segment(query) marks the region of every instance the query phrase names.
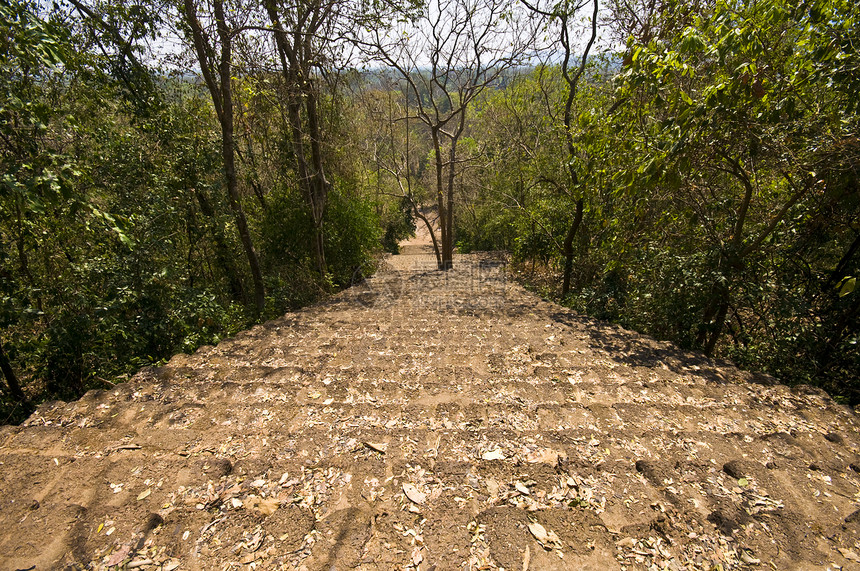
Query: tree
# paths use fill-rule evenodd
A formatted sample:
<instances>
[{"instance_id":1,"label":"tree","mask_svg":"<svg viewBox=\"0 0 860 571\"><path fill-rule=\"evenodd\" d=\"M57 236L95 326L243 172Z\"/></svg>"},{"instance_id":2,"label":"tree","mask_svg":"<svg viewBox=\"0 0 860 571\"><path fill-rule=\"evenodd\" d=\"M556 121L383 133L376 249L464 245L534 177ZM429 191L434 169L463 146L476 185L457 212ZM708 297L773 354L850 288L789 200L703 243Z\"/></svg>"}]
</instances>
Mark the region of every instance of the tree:
<instances>
[{"instance_id":1,"label":"tree","mask_svg":"<svg viewBox=\"0 0 860 571\"><path fill-rule=\"evenodd\" d=\"M623 124L637 129L629 141L638 166L624 176L630 197L647 202L660 221L651 229L650 248L664 259L662 270L648 270L666 285L649 291L655 321L676 323L670 336L707 353L731 356L743 365L765 369L786 379L822 384L857 399L857 388L848 371L857 366L858 303L851 286L857 271L857 232L853 221L858 211L856 126L857 51L855 47L857 6L835 1L792 3L770 0L741 7L722 1L661 40L630 44L620 95L630 101L636 116Z\"/></svg>"},{"instance_id":2,"label":"tree","mask_svg":"<svg viewBox=\"0 0 860 571\"><path fill-rule=\"evenodd\" d=\"M435 198L440 227L438 241L434 229L428 225L434 241L438 268L444 270L452 267L454 246L454 211L457 198L457 182L465 162L458 152L458 145L466 129L468 110L478 96L502 77L505 71L527 62L534 49L540 22L524 17L516 4L508 0L434 0L421 7L418 15L403 14L402 23L389 32L377 29L368 31L368 36L360 42L368 55L388 66L398 74L409 90L409 101L415 111L411 117L423 123L432 144L433 155Z\"/></svg>"},{"instance_id":3,"label":"tree","mask_svg":"<svg viewBox=\"0 0 860 571\"><path fill-rule=\"evenodd\" d=\"M523 0L521 1L533 12L557 21L558 33L558 44L562 49L561 73L567 86L567 95L564 105L563 118L569 177L569 184L573 190L580 186L580 176L577 169L580 152L574 143L573 104L577 96L578 85L586 68L590 52L597 36L599 0L593 0L593 8L591 18L590 35L575 71L571 72L572 46L571 40L573 33L571 26L579 11L585 4L572 3L568 0L553 6L552 11L544 10ZM573 242L582 222L584 207L584 192L580 189L573 192L578 195L575 200L575 213L565 236L562 247L564 262L562 290L562 297L566 296L570 289L570 282L573 265Z\"/></svg>"},{"instance_id":4,"label":"tree","mask_svg":"<svg viewBox=\"0 0 860 571\"><path fill-rule=\"evenodd\" d=\"M2 0L0 4L0 174L0 295L0 332L7 332L9 327L43 310L43 297L39 282L32 269L30 259L34 238L32 218L48 206L72 197L63 179L72 169L66 157L45 148L45 137L51 117L51 109L39 100L42 83L48 83L53 70L69 56L69 31L66 27L39 17L32 6L25 2ZM0 338L0 369L10 396L20 403L26 403L27 399ZM14 243L15 264L6 254L7 241Z\"/></svg>"},{"instance_id":5,"label":"tree","mask_svg":"<svg viewBox=\"0 0 860 571\"><path fill-rule=\"evenodd\" d=\"M314 73L323 70L327 60L323 48L332 38L335 29L340 23L338 19L340 9L346 4L340 0L300 0L294 4L276 0L266 0L264 4L270 20L282 73L286 83L288 117L291 133L291 141L298 174L298 182L305 196L313 218L314 230L314 253L318 270L321 276L326 276L325 241L323 224L331 183L326 176L324 160L322 128L319 109L318 78Z\"/></svg>"},{"instance_id":6,"label":"tree","mask_svg":"<svg viewBox=\"0 0 860 571\"><path fill-rule=\"evenodd\" d=\"M207 16L209 32L205 29L198 15L198 7L193 0L183 0L185 23L206 85L210 93L221 130L221 139L223 166L228 199L251 272L254 288L254 302L258 313L263 311L265 303L265 289L258 256L255 249L239 191L236 158L233 89L233 44L236 36L243 26L239 23L228 20L223 0L212 0L211 11ZM230 9L230 13L237 14L239 10Z\"/></svg>"}]
</instances>

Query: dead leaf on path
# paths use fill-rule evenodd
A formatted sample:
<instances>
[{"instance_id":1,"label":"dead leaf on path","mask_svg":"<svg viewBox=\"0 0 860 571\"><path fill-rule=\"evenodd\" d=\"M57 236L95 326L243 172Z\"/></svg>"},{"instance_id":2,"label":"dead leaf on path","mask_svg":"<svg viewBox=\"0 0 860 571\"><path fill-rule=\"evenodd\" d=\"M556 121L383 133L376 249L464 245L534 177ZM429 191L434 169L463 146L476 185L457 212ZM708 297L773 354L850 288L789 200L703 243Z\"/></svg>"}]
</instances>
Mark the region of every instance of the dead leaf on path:
<instances>
[{"instance_id":1,"label":"dead leaf on path","mask_svg":"<svg viewBox=\"0 0 860 571\"><path fill-rule=\"evenodd\" d=\"M515 482L515 487L517 491L524 495L530 495L530 491L528 487L522 482L520 481Z\"/></svg>"},{"instance_id":2,"label":"dead leaf on path","mask_svg":"<svg viewBox=\"0 0 860 571\"><path fill-rule=\"evenodd\" d=\"M426 499L426 494L418 490L413 484L409 483L405 483L402 487L404 493L408 499L416 504L420 505L425 503Z\"/></svg>"},{"instance_id":3,"label":"dead leaf on path","mask_svg":"<svg viewBox=\"0 0 860 571\"><path fill-rule=\"evenodd\" d=\"M148 497L151 493L151 489L148 489L138 495L137 498L138 501L142 500Z\"/></svg>"},{"instance_id":4,"label":"dead leaf on path","mask_svg":"<svg viewBox=\"0 0 860 571\"><path fill-rule=\"evenodd\" d=\"M856 552L851 549L843 548L839 548L839 551L846 559L851 560L856 562L860 562L860 556Z\"/></svg>"},{"instance_id":5,"label":"dead leaf on path","mask_svg":"<svg viewBox=\"0 0 860 571\"><path fill-rule=\"evenodd\" d=\"M560 453L554 450L546 448L531 451L525 458L528 463L542 463L552 465L558 464L560 458L565 457L564 453Z\"/></svg>"},{"instance_id":6,"label":"dead leaf on path","mask_svg":"<svg viewBox=\"0 0 860 571\"><path fill-rule=\"evenodd\" d=\"M364 446L378 453L385 454L387 450L387 444L382 443L363 442Z\"/></svg>"},{"instance_id":7,"label":"dead leaf on path","mask_svg":"<svg viewBox=\"0 0 860 571\"><path fill-rule=\"evenodd\" d=\"M530 522L527 527L531 533L545 549L560 549L562 546L562 542L555 532L546 530L542 525L536 522Z\"/></svg>"},{"instance_id":8,"label":"dead leaf on path","mask_svg":"<svg viewBox=\"0 0 860 571\"><path fill-rule=\"evenodd\" d=\"M418 567L424 559L423 553L422 552L422 548L419 546L415 546L412 553L412 561L414 566Z\"/></svg>"},{"instance_id":9,"label":"dead leaf on path","mask_svg":"<svg viewBox=\"0 0 860 571\"><path fill-rule=\"evenodd\" d=\"M494 449L496 450L486 452L482 454L481 458L488 461L493 460L505 460L505 455L501 449Z\"/></svg>"},{"instance_id":10,"label":"dead leaf on path","mask_svg":"<svg viewBox=\"0 0 860 571\"><path fill-rule=\"evenodd\" d=\"M130 550L130 545L123 545L122 547L111 555L106 564L109 567L118 565L128 557Z\"/></svg>"},{"instance_id":11,"label":"dead leaf on path","mask_svg":"<svg viewBox=\"0 0 860 571\"><path fill-rule=\"evenodd\" d=\"M170 560L172 561L165 562L162 567L162 571L173 571L179 567L180 566L180 562L176 560Z\"/></svg>"},{"instance_id":12,"label":"dead leaf on path","mask_svg":"<svg viewBox=\"0 0 860 571\"><path fill-rule=\"evenodd\" d=\"M761 564L761 560L752 556L747 550L740 550L740 557L741 561L747 564L752 565L757 565Z\"/></svg>"},{"instance_id":13,"label":"dead leaf on path","mask_svg":"<svg viewBox=\"0 0 860 571\"><path fill-rule=\"evenodd\" d=\"M528 571L530 562L530 548L527 544L525 550L522 567L522 571Z\"/></svg>"},{"instance_id":14,"label":"dead leaf on path","mask_svg":"<svg viewBox=\"0 0 860 571\"><path fill-rule=\"evenodd\" d=\"M273 498L263 499L256 496L251 496L246 499L244 503L247 508L255 510L262 514L267 516L276 512L279 506L279 501Z\"/></svg>"},{"instance_id":15,"label":"dead leaf on path","mask_svg":"<svg viewBox=\"0 0 860 571\"><path fill-rule=\"evenodd\" d=\"M262 544L263 540L263 533L258 531L255 535L245 542L245 549L251 552L257 551Z\"/></svg>"}]
</instances>

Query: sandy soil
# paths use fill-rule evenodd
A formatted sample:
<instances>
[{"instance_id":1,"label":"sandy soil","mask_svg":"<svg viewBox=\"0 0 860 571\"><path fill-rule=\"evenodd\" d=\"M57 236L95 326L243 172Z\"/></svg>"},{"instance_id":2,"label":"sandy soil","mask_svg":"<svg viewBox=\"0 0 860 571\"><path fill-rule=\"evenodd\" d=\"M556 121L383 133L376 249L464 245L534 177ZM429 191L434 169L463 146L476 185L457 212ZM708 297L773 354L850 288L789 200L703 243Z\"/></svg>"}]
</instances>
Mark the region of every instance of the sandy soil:
<instances>
[{"instance_id":1,"label":"sandy soil","mask_svg":"<svg viewBox=\"0 0 860 571\"><path fill-rule=\"evenodd\" d=\"M531 295L505 277L504 266L488 255L459 256L452 271L439 273L425 239L412 240L377 276L325 302L267 323L191 355L178 355L162 368L144 371L110 391L90 392L78 402L45 404L21 427L0 427L0 569L253 569L358 570L765 569L860 569L860 440L856 413L810 387L792 389L619 328L590 320Z\"/></svg>"}]
</instances>

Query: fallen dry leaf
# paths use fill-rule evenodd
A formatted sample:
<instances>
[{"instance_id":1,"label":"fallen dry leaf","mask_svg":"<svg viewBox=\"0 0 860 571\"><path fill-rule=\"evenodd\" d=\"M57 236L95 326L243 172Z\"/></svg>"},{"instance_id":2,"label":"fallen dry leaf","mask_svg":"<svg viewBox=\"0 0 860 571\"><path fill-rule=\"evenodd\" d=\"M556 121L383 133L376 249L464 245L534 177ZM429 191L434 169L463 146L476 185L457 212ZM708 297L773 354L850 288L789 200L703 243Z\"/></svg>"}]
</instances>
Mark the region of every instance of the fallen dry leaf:
<instances>
[{"instance_id":1,"label":"fallen dry leaf","mask_svg":"<svg viewBox=\"0 0 860 571\"><path fill-rule=\"evenodd\" d=\"M378 453L385 454L387 450L387 444L382 443L363 442L364 446Z\"/></svg>"},{"instance_id":2,"label":"fallen dry leaf","mask_svg":"<svg viewBox=\"0 0 860 571\"><path fill-rule=\"evenodd\" d=\"M106 564L109 567L118 565L128 557L130 550L130 545L124 545L111 555Z\"/></svg>"},{"instance_id":3,"label":"fallen dry leaf","mask_svg":"<svg viewBox=\"0 0 860 571\"><path fill-rule=\"evenodd\" d=\"M418 490L413 484L409 483L405 483L402 487L404 493L408 499L416 504L420 505L425 503L426 499L426 494Z\"/></svg>"},{"instance_id":4,"label":"fallen dry leaf","mask_svg":"<svg viewBox=\"0 0 860 571\"><path fill-rule=\"evenodd\" d=\"M555 532L546 530L542 525L536 522L530 522L527 527L531 533L545 549L560 549L562 546L562 542Z\"/></svg>"},{"instance_id":5,"label":"fallen dry leaf","mask_svg":"<svg viewBox=\"0 0 860 571\"><path fill-rule=\"evenodd\" d=\"M148 497L151 493L151 489L148 489L138 495L137 498L138 501L142 500Z\"/></svg>"},{"instance_id":6,"label":"fallen dry leaf","mask_svg":"<svg viewBox=\"0 0 860 571\"><path fill-rule=\"evenodd\" d=\"M420 565L424 558L421 547L419 546L415 546L412 553L412 562L416 567Z\"/></svg>"},{"instance_id":7,"label":"fallen dry leaf","mask_svg":"<svg viewBox=\"0 0 860 571\"><path fill-rule=\"evenodd\" d=\"M487 461L492 460L505 460L505 455L501 449L494 449L496 450L485 452L481 457L482 459Z\"/></svg>"},{"instance_id":8,"label":"fallen dry leaf","mask_svg":"<svg viewBox=\"0 0 860 571\"><path fill-rule=\"evenodd\" d=\"M856 552L851 549L843 548L839 548L839 551L846 559L851 560L856 562L860 562L860 556Z\"/></svg>"},{"instance_id":9,"label":"fallen dry leaf","mask_svg":"<svg viewBox=\"0 0 860 571\"><path fill-rule=\"evenodd\" d=\"M245 542L245 548L249 551L253 552L258 550L262 544L263 540L263 532L257 532L253 537Z\"/></svg>"},{"instance_id":10,"label":"fallen dry leaf","mask_svg":"<svg viewBox=\"0 0 860 571\"><path fill-rule=\"evenodd\" d=\"M551 465L555 465L558 464L559 458L563 456L563 454L551 449L543 448L530 452L525 458L528 463L543 463Z\"/></svg>"}]
</instances>

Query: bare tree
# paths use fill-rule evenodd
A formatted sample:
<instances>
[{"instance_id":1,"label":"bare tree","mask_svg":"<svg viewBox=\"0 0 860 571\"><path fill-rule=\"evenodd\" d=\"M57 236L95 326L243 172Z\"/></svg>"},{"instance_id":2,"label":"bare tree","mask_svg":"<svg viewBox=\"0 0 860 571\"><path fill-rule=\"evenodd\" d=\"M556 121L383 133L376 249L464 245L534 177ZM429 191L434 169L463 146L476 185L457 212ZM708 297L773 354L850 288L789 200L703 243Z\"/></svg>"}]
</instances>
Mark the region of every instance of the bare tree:
<instances>
[{"instance_id":1,"label":"bare tree","mask_svg":"<svg viewBox=\"0 0 860 571\"><path fill-rule=\"evenodd\" d=\"M612 41L619 45L623 45L631 36L638 41L646 44L660 33L659 26L660 14L664 12L666 5L665 0L606 0L607 13L602 17Z\"/></svg>"},{"instance_id":2,"label":"bare tree","mask_svg":"<svg viewBox=\"0 0 860 571\"><path fill-rule=\"evenodd\" d=\"M412 117L424 124L432 142L434 167L436 203L438 210L440 240L436 239L435 230L428 224L436 249L438 268L444 270L453 266L454 237L453 228L458 179L463 162L458 153L458 146L467 124L467 111L478 96L502 77L506 71L529 61L541 24L538 18L530 18L514 0L431 0L420 7L418 14L404 14L403 23L387 30L370 30L360 43L369 56L396 71L406 85L410 104L414 104Z\"/></svg>"},{"instance_id":3,"label":"bare tree","mask_svg":"<svg viewBox=\"0 0 860 571\"><path fill-rule=\"evenodd\" d=\"M365 108L365 112L373 121L376 135L365 138L365 153L371 156L377 171L377 194L391 196L399 199L407 204L413 216L424 224L431 238L437 258L437 265L441 265L441 254L435 230L438 221L425 206L422 200L423 187L417 179L421 160L416 160L416 155L426 156L427 149L422 146L415 150L411 135L408 89L405 82L387 74L379 74L378 78L384 87L381 91L362 89L357 93L356 101ZM396 190L384 192L380 191L382 171L390 175L397 186Z\"/></svg>"}]
</instances>

